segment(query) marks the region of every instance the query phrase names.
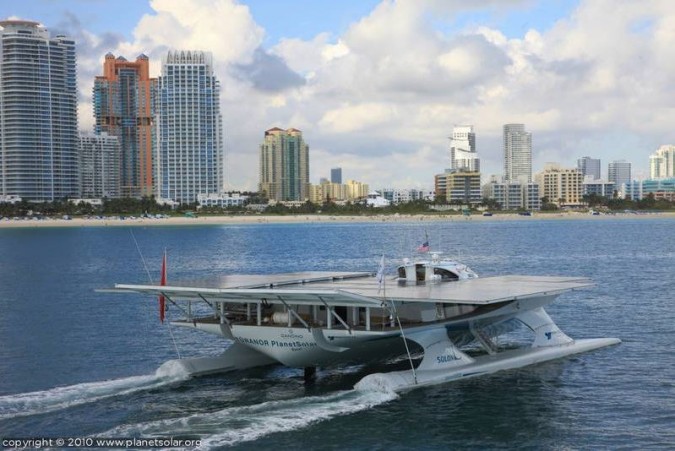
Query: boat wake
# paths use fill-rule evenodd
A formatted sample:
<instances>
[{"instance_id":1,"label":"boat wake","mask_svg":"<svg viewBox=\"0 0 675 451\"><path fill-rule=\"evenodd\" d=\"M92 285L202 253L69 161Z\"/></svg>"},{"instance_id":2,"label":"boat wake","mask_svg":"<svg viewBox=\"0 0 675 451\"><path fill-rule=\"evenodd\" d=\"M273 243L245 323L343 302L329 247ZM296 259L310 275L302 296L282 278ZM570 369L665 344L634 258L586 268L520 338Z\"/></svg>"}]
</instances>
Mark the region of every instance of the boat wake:
<instances>
[{"instance_id":1,"label":"boat wake","mask_svg":"<svg viewBox=\"0 0 675 451\"><path fill-rule=\"evenodd\" d=\"M213 412L193 414L188 416L121 426L105 432L101 436L141 436L145 437L188 436L201 438L201 447L209 449L252 441L273 433L284 432L301 429L310 425L336 417L362 411L390 401L398 397L395 393L361 389L341 391L329 395L304 397L284 400L264 402L256 405L232 407Z\"/></svg>"},{"instance_id":2,"label":"boat wake","mask_svg":"<svg viewBox=\"0 0 675 451\"><path fill-rule=\"evenodd\" d=\"M126 395L137 391L153 389L168 384L187 379L189 375L180 366L171 361L158 368L154 375L136 376L105 381L84 383L61 387L56 387L48 390L0 396L0 419L42 414L115 396Z\"/></svg>"}]
</instances>

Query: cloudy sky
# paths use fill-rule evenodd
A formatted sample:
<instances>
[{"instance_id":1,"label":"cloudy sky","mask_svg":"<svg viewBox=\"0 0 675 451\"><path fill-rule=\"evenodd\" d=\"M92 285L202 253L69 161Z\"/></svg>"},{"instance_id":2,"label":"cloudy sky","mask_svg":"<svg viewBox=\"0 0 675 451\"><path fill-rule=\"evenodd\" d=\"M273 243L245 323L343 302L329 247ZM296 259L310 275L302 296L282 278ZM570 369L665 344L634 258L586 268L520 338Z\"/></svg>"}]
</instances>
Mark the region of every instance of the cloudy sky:
<instances>
[{"instance_id":1,"label":"cloudy sky","mask_svg":"<svg viewBox=\"0 0 675 451\"><path fill-rule=\"evenodd\" d=\"M101 73L104 54L112 52L132 60L141 52L150 56L153 75L160 75L161 57L170 49L192 49L212 51L220 85L227 160L227 186L236 189L256 189L258 174L258 146L265 130L274 126L300 128L310 148L311 182L330 175L330 167L343 167L343 178L368 182L373 187L432 187L434 174L449 166L448 137L454 124L474 124L484 175L502 173L501 135L503 123L524 123L533 136L533 164L535 172L552 160L574 167L577 158L588 155L602 160L604 177L609 160L624 159L633 163L633 176L648 176L648 157L660 144L675 143L675 56L675 2L668 0L398 0L343 0L339 1L291 0L1 0L0 16L40 21L52 32L64 33L77 40L81 129L92 127L91 93L94 76Z\"/></svg>"}]
</instances>

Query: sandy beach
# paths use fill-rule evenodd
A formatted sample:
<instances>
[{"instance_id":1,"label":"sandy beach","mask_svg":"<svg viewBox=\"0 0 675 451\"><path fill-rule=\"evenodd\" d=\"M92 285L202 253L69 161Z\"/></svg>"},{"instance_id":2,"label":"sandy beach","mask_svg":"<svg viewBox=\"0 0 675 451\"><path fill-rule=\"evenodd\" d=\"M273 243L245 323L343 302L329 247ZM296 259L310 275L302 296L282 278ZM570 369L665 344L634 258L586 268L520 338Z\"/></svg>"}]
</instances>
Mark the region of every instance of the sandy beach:
<instances>
[{"instance_id":1,"label":"sandy beach","mask_svg":"<svg viewBox=\"0 0 675 451\"><path fill-rule=\"evenodd\" d=\"M127 219L112 218L97 219L89 218L55 219L50 218L42 219L10 219L0 220L0 228L76 227L93 227L166 226L215 225L229 225L291 223L362 223L385 222L440 222L495 221L569 220L593 220L662 218L675 219L675 212L645 213L625 213L594 215L588 213L568 212L559 213L536 213L531 216L523 216L516 214L495 214L491 216L484 216L477 214L469 216L455 215L383 215L359 216L294 215L277 216L269 215L225 216L172 217L158 219L140 218Z\"/></svg>"}]
</instances>

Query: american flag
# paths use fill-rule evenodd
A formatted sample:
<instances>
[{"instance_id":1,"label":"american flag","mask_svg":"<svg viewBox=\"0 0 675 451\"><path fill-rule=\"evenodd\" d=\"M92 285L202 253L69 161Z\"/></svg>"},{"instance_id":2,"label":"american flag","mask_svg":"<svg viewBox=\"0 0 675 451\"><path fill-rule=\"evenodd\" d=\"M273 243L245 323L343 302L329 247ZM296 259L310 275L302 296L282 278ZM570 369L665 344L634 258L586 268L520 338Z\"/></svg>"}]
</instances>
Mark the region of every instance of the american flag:
<instances>
[{"instance_id":1,"label":"american flag","mask_svg":"<svg viewBox=\"0 0 675 451\"><path fill-rule=\"evenodd\" d=\"M423 244L420 245L417 249L418 252L428 252L430 249L429 243L427 239Z\"/></svg>"}]
</instances>

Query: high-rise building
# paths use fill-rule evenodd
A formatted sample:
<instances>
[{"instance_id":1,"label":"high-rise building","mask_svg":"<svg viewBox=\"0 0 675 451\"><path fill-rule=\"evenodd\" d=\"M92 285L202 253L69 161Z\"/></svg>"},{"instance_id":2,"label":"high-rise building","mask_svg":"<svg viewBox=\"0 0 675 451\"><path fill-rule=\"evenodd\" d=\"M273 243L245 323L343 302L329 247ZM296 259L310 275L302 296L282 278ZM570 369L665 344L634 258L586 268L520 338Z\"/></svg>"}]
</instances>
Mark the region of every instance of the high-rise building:
<instances>
[{"instance_id":1,"label":"high-rise building","mask_svg":"<svg viewBox=\"0 0 675 451\"><path fill-rule=\"evenodd\" d=\"M624 160L619 160L608 163L608 181L614 183L615 189L620 191L620 194L626 194L621 191L622 189L622 185L631 182L631 163Z\"/></svg>"},{"instance_id":2,"label":"high-rise building","mask_svg":"<svg viewBox=\"0 0 675 451\"><path fill-rule=\"evenodd\" d=\"M650 179L662 179L675 177L675 145L663 145L653 154L649 156L650 166Z\"/></svg>"},{"instance_id":3,"label":"high-rise building","mask_svg":"<svg viewBox=\"0 0 675 451\"><path fill-rule=\"evenodd\" d=\"M577 160L577 168L581 171L583 178L589 177L590 180L597 180L601 179L601 160L586 156Z\"/></svg>"},{"instance_id":4,"label":"high-rise building","mask_svg":"<svg viewBox=\"0 0 675 451\"><path fill-rule=\"evenodd\" d=\"M508 182L511 181L532 182L532 138L531 133L525 131L525 126L522 124L505 124L503 128L504 171L504 180Z\"/></svg>"},{"instance_id":5,"label":"high-rise building","mask_svg":"<svg viewBox=\"0 0 675 451\"><path fill-rule=\"evenodd\" d=\"M48 31L37 22L21 20L5 20L0 23L0 196L14 195L30 201L53 201L63 197L78 197L78 151L76 53L74 41L61 35L51 38Z\"/></svg>"},{"instance_id":6,"label":"high-rise building","mask_svg":"<svg viewBox=\"0 0 675 451\"><path fill-rule=\"evenodd\" d=\"M462 125L454 127L450 140L450 151L451 169L456 171L465 172L480 172L480 161L476 149L476 142L474 130L472 125Z\"/></svg>"},{"instance_id":7,"label":"high-rise building","mask_svg":"<svg viewBox=\"0 0 675 451\"><path fill-rule=\"evenodd\" d=\"M263 142L260 146L260 175L259 190L265 193L270 200L283 201L303 201L309 198L309 146L304 142L301 131L294 128L283 130L276 127L266 131Z\"/></svg>"},{"instance_id":8,"label":"high-rise building","mask_svg":"<svg viewBox=\"0 0 675 451\"><path fill-rule=\"evenodd\" d=\"M218 193L223 190L224 155L219 97L220 85L214 74L211 53L199 51L171 51L163 58L161 75L158 80L156 111L157 130L155 178L159 197L183 203L196 202L198 194Z\"/></svg>"},{"instance_id":9,"label":"high-rise building","mask_svg":"<svg viewBox=\"0 0 675 451\"><path fill-rule=\"evenodd\" d=\"M117 137L108 135L105 131L99 134L81 133L79 137L80 196L84 198L120 198L120 180L121 148Z\"/></svg>"},{"instance_id":10,"label":"high-rise building","mask_svg":"<svg viewBox=\"0 0 675 451\"><path fill-rule=\"evenodd\" d=\"M342 184L342 168L332 168L331 171L331 183L338 184Z\"/></svg>"},{"instance_id":11,"label":"high-rise building","mask_svg":"<svg viewBox=\"0 0 675 451\"><path fill-rule=\"evenodd\" d=\"M95 78L93 92L93 109L96 133L105 132L118 138L121 148L121 194L125 197L149 196L153 194L153 156L152 152L154 138L153 109L156 80L149 77L149 58L142 54L137 57L135 62L131 62L120 56L116 58L111 52L105 55L102 75Z\"/></svg>"}]
</instances>

